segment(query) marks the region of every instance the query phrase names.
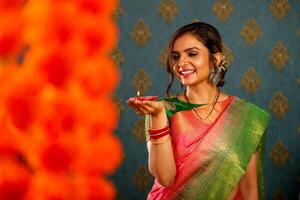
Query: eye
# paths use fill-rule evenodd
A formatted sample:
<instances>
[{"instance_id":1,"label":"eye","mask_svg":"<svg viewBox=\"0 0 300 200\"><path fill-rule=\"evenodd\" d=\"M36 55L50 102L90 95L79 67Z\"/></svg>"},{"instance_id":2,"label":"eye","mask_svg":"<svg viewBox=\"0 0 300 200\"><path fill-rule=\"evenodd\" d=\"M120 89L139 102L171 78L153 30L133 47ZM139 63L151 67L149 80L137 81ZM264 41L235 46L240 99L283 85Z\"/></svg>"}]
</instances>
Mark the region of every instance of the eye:
<instances>
[{"instance_id":1,"label":"eye","mask_svg":"<svg viewBox=\"0 0 300 200\"><path fill-rule=\"evenodd\" d=\"M179 55L175 54L173 54L172 57L173 60L175 61L179 59L181 57Z\"/></svg>"},{"instance_id":2,"label":"eye","mask_svg":"<svg viewBox=\"0 0 300 200\"><path fill-rule=\"evenodd\" d=\"M196 56L198 54L195 52L190 52L187 54L191 57Z\"/></svg>"}]
</instances>

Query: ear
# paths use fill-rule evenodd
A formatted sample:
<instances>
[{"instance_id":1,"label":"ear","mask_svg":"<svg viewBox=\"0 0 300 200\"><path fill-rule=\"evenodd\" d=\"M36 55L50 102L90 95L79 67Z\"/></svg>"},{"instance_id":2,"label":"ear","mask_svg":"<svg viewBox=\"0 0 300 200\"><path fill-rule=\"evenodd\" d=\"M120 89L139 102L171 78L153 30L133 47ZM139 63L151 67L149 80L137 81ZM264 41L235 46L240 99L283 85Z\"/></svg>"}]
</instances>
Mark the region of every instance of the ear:
<instances>
[{"instance_id":1,"label":"ear","mask_svg":"<svg viewBox=\"0 0 300 200\"><path fill-rule=\"evenodd\" d=\"M213 55L216 61L217 66L219 66L223 58L223 57L222 53L218 52Z\"/></svg>"}]
</instances>

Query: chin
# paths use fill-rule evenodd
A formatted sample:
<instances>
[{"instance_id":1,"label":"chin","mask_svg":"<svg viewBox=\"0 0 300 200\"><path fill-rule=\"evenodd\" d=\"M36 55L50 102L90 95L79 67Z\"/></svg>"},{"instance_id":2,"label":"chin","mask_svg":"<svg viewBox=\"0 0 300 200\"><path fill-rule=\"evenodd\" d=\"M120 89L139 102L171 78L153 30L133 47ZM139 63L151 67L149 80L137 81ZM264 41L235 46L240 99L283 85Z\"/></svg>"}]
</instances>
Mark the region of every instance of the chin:
<instances>
[{"instance_id":1,"label":"chin","mask_svg":"<svg viewBox=\"0 0 300 200\"><path fill-rule=\"evenodd\" d=\"M207 84L208 82L206 79L204 80L199 80L201 81L197 80L181 80L181 84L183 84L185 86L195 86L201 84L205 84L203 83Z\"/></svg>"},{"instance_id":2,"label":"chin","mask_svg":"<svg viewBox=\"0 0 300 200\"><path fill-rule=\"evenodd\" d=\"M181 84L185 86L192 86L196 84L195 82L191 81L181 81Z\"/></svg>"}]
</instances>

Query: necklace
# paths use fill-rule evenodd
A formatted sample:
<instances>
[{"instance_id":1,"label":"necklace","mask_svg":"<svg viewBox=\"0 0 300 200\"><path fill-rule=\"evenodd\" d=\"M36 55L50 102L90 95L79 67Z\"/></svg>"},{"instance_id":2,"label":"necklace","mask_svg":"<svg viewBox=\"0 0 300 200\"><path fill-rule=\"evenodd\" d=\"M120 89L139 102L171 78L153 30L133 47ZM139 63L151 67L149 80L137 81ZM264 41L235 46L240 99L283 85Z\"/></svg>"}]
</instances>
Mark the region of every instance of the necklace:
<instances>
[{"instance_id":1,"label":"necklace","mask_svg":"<svg viewBox=\"0 0 300 200\"><path fill-rule=\"evenodd\" d=\"M212 108L206 117L202 118L198 113L196 110L191 104L186 94L186 89L184 92L184 96L186 100L190 106L193 111L199 119L203 121L207 119L211 114L212 113L219 98L220 92L218 88L217 87L217 92L214 98L213 102L213 106Z\"/></svg>"}]
</instances>

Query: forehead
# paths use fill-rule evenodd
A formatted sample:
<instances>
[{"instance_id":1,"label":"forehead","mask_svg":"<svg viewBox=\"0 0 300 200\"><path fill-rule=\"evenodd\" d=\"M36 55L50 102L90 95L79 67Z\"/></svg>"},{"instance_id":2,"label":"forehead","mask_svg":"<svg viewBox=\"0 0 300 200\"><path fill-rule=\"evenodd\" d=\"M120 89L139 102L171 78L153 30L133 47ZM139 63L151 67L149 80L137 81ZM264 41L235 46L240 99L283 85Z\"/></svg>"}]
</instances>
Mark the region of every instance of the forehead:
<instances>
[{"instance_id":1,"label":"forehead","mask_svg":"<svg viewBox=\"0 0 300 200\"><path fill-rule=\"evenodd\" d=\"M197 47L197 48L201 49L206 48L202 42L197 38L193 35L189 33L187 33L177 38L174 43L173 47L173 51L183 51L189 48Z\"/></svg>"}]
</instances>

